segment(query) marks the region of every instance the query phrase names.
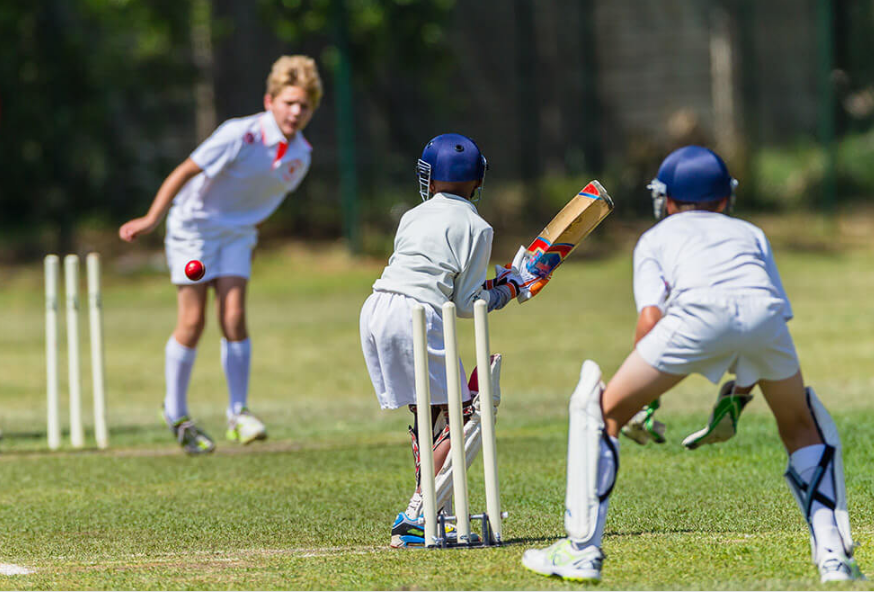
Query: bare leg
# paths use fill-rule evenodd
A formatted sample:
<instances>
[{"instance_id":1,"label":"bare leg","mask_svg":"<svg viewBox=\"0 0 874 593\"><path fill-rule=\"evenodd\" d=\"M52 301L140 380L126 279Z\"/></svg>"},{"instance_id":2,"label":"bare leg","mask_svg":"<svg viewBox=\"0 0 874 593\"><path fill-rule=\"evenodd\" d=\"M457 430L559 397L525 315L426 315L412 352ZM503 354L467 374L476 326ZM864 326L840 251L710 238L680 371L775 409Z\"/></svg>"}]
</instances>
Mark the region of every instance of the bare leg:
<instances>
[{"instance_id":1,"label":"bare leg","mask_svg":"<svg viewBox=\"0 0 874 593\"><path fill-rule=\"evenodd\" d=\"M196 348L205 325L205 318L204 314L208 284L203 284L178 286L177 293L177 323L173 335L178 343L188 348Z\"/></svg>"},{"instance_id":2,"label":"bare leg","mask_svg":"<svg viewBox=\"0 0 874 593\"><path fill-rule=\"evenodd\" d=\"M444 439L434 450L434 461L435 475L439 473L440 470L443 466L449 454L451 446L451 439Z\"/></svg>"},{"instance_id":3,"label":"bare leg","mask_svg":"<svg viewBox=\"0 0 874 593\"><path fill-rule=\"evenodd\" d=\"M216 280L216 293L219 321L222 332L226 339L230 342L244 341L248 338L245 310L247 279L239 277L221 277Z\"/></svg>"},{"instance_id":4,"label":"bare leg","mask_svg":"<svg viewBox=\"0 0 874 593\"><path fill-rule=\"evenodd\" d=\"M607 432L610 436L617 437L621 428L645 405L654 400L684 379L684 375L673 375L657 370L646 362L635 350L628 356L623 364L608 384L602 396L602 404Z\"/></svg>"},{"instance_id":5,"label":"bare leg","mask_svg":"<svg viewBox=\"0 0 874 593\"><path fill-rule=\"evenodd\" d=\"M800 370L796 374L786 379L776 381L760 380L759 384L777 423L779 433L785 447L790 454L798 449L808 446L822 443L806 402L805 390L802 376Z\"/></svg>"}]
</instances>

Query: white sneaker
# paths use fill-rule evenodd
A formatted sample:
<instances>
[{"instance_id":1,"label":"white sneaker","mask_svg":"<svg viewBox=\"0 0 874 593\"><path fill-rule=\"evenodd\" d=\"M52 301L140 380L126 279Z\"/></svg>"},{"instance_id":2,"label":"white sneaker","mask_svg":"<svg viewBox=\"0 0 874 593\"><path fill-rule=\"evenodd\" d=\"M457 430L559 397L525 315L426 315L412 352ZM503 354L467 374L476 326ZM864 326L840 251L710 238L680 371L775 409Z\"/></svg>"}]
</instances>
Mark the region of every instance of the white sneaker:
<instances>
[{"instance_id":1,"label":"white sneaker","mask_svg":"<svg viewBox=\"0 0 874 593\"><path fill-rule=\"evenodd\" d=\"M822 583L844 581L863 580L867 580L860 570L854 559L848 557L841 551L836 552L828 551L818 563L818 568Z\"/></svg>"},{"instance_id":2,"label":"white sneaker","mask_svg":"<svg viewBox=\"0 0 874 593\"><path fill-rule=\"evenodd\" d=\"M600 549L595 546L590 546L578 551L567 537L546 548L540 549L529 549L523 554L522 561L523 566L534 572L547 576L558 576L564 579L569 580L597 583L601 581L601 572L604 556Z\"/></svg>"},{"instance_id":3,"label":"white sneaker","mask_svg":"<svg viewBox=\"0 0 874 593\"><path fill-rule=\"evenodd\" d=\"M245 445L257 440L263 440L267 438L266 426L246 408L243 408L240 413L232 415L228 421L228 429L226 433L228 440L235 441Z\"/></svg>"}]
</instances>

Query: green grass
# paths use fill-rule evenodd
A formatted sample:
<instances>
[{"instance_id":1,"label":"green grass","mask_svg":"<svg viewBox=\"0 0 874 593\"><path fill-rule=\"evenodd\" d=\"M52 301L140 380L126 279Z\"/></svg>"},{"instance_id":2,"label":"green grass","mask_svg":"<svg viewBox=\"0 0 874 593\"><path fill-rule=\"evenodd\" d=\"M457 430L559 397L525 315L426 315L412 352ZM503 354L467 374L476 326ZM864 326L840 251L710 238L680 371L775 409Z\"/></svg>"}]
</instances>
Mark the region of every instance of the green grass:
<instances>
[{"instance_id":1,"label":"green grass","mask_svg":"<svg viewBox=\"0 0 874 593\"><path fill-rule=\"evenodd\" d=\"M0 427L0 562L28 566L34 574L0 578L0 589L578 589L586 587L543 578L523 570L518 560L526 547L546 545L562 534L568 399L584 357L596 359L610 376L629 350L635 316L630 288L631 266L627 249L610 259L567 263L541 297L491 316L493 348L505 354L498 446L507 547L487 550L390 551L387 532L396 513L404 507L414 485L405 411L380 412L366 374L358 340L357 314L384 262L347 260L338 254L282 249L257 257L249 309L254 348L251 404L267 420L272 439L245 449L221 442L217 453L204 459L183 456L158 418L163 389L163 348L174 322L174 291L162 273L125 271L107 261L104 288L110 451L46 451L42 274L39 266L8 270L0 298ZM724 445L686 453L678 442L702 424L716 390L701 378L690 378L666 397L659 417L668 423L669 444L642 448L623 440L621 470L607 525L603 589L818 589L805 528L782 476L786 460L764 401L758 396L744 414L739 437ZM852 519L862 569L874 570L874 465L873 340L871 252L790 252L777 248L777 256L797 317L791 324L806 377L831 409L843 433ZM216 325L211 318L198 355L191 390L191 410L213 436L222 435L225 394ZM480 462L471 471L472 509L484 508ZM462 322L462 355L472 367L472 323ZM83 347L83 398L91 397L87 347Z\"/></svg>"}]
</instances>

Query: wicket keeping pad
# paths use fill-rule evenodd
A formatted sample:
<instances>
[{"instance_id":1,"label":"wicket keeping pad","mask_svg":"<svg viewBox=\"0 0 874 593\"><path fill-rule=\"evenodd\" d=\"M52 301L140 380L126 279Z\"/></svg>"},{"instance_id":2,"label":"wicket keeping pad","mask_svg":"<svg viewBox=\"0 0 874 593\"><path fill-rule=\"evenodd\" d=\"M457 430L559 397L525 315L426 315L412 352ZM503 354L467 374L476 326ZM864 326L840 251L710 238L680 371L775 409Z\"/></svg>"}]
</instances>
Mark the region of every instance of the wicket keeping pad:
<instances>
[{"instance_id":1,"label":"wicket keeping pad","mask_svg":"<svg viewBox=\"0 0 874 593\"><path fill-rule=\"evenodd\" d=\"M569 406L569 428L567 462L567 484L565 510L565 529L569 537L579 540L590 541L598 526L600 505L611 493L618 470L618 453L605 432L605 423L601 405L601 396L605 388L600 367L594 361L586 360L582 365L579 382L570 399ZM602 442L613 461L612 472L606 467L601 469L602 455Z\"/></svg>"},{"instance_id":2,"label":"wicket keeping pad","mask_svg":"<svg viewBox=\"0 0 874 593\"><path fill-rule=\"evenodd\" d=\"M805 483L790 463L785 473L786 480L807 522L811 522L813 501L816 501L833 510L836 524L847 556L852 557L856 545L851 535L842 459L842 447L837 427L830 415L818 398L813 388L807 386L805 395L807 404L815 423L819 435L826 447L817 469L809 483ZM835 497L832 501L819 490L819 486L826 472L830 472L834 487ZM812 555L816 561L816 545L812 534L810 542Z\"/></svg>"}]
</instances>

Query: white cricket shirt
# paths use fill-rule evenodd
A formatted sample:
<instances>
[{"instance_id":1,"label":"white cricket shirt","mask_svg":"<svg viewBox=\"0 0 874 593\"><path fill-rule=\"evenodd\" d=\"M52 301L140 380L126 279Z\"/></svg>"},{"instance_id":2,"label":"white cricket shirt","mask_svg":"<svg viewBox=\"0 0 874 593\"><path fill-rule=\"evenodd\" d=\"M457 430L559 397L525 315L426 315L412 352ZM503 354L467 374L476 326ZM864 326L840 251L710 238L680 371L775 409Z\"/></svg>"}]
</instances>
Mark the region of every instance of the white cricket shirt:
<instances>
[{"instance_id":1,"label":"white cricket shirt","mask_svg":"<svg viewBox=\"0 0 874 593\"><path fill-rule=\"evenodd\" d=\"M475 207L470 201L452 194L439 193L405 213L400 222L394 244L394 251L382 275L373 285L374 290L402 294L431 305L439 312L443 304L450 300L455 303L459 317L472 317L474 304L483 289L493 240L493 228L479 216Z\"/></svg>"},{"instance_id":2,"label":"white cricket shirt","mask_svg":"<svg viewBox=\"0 0 874 593\"><path fill-rule=\"evenodd\" d=\"M648 306L657 306L664 312L670 303L686 295L693 296L693 291L705 291L709 295L752 294L766 294L784 301L783 318L789 320L794 315L784 290L768 239L762 230L750 223L718 213L702 211L687 211L668 216L642 235L634 249L634 293L638 312Z\"/></svg>"},{"instance_id":3,"label":"white cricket shirt","mask_svg":"<svg viewBox=\"0 0 874 593\"><path fill-rule=\"evenodd\" d=\"M168 214L168 223L196 234L255 226L264 220L277 209L287 194L297 188L307 173L311 160L311 147L300 131L291 140L287 140L277 124L271 112L267 111L255 115L227 120L189 156L204 171L188 181L178 193Z\"/></svg>"}]
</instances>

